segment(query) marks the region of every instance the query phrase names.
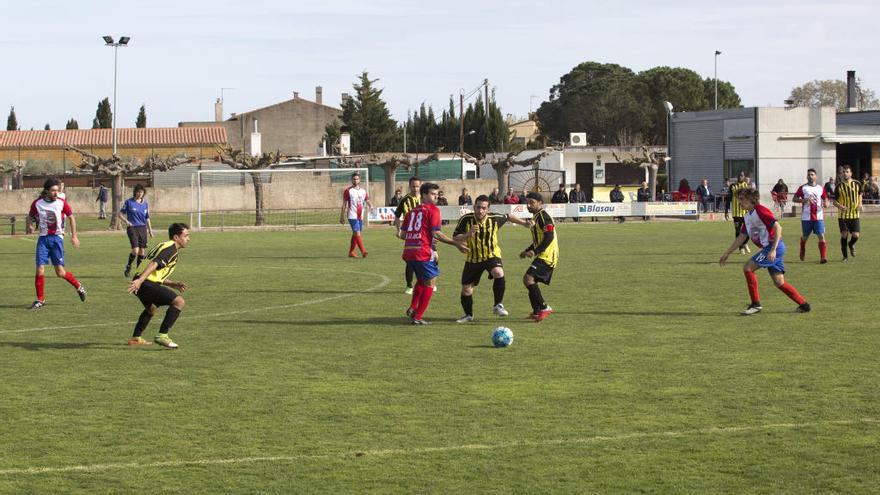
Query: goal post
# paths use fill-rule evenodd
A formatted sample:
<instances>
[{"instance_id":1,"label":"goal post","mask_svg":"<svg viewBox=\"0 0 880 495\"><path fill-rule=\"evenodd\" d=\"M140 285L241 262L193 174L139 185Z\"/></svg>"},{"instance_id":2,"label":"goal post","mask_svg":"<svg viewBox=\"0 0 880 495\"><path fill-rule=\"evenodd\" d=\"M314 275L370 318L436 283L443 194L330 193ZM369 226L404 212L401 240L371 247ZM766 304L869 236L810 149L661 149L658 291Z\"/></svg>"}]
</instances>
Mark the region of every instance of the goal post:
<instances>
[{"instance_id":1,"label":"goal post","mask_svg":"<svg viewBox=\"0 0 880 495\"><path fill-rule=\"evenodd\" d=\"M361 177L361 184L371 196L369 172L368 168L338 168L302 169L285 168L247 170L229 169L196 171L193 175L193 218L196 229L249 227L290 228L307 225L339 225L343 190L350 186L351 175L357 172ZM364 215L365 224L369 215Z\"/></svg>"}]
</instances>

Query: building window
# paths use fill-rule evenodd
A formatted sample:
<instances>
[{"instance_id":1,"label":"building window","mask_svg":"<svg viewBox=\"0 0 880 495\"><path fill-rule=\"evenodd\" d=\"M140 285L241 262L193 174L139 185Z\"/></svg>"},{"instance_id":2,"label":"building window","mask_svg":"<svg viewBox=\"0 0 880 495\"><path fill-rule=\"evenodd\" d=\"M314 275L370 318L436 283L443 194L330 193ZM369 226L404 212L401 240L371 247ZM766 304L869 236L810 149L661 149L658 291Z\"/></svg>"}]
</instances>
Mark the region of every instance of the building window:
<instances>
[{"instance_id":1,"label":"building window","mask_svg":"<svg viewBox=\"0 0 880 495\"><path fill-rule=\"evenodd\" d=\"M744 160L725 160L725 177L729 178L733 181L737 181L740 172L745 172L748 176L752 178L754 183L755 176L754 159L746 159Z\"/></svg>"}]
</instances>

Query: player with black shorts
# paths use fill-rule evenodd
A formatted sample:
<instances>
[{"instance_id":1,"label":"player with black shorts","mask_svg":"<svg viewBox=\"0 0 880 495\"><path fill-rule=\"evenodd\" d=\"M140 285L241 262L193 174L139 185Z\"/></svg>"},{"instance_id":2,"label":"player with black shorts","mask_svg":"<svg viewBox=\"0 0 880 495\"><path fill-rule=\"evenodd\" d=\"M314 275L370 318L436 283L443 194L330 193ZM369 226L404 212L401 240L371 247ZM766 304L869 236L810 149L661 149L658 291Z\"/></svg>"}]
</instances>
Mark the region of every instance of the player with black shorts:
<instances>
[{"instance_id":1,"label":"player with black shorts","mask_svg":"<svg viewBox=\"0 0 880 495\"><path fill-rule=\"evenodd\" d=\"M144 308L135 326L133 335L128 341L128 345L145 345L149 343L141 336L159 306L169 306L154 342L167 348L175 349L179 346L171 340L168 333L176 321L185 305L184 299L168 287L184 292L188 286L184 283L167 280L177 266L179 250L185 248L190 240L189 227L182 223L173 223L168 230L170 240L155 246L137 268L135 277L128 287L128 292L137 296Z\"/></svg>"},{"instance_id":2,"label":"player with black shorts","mask_svg":"<svg viewBox=\"0 0 880 495\"><path fill-rule=\"evenodd\" d=\"M543 197L537 192L528 192L527 197L527 209L534 215L530 222L524 221L513 216L508 217L510 221L531 228L533 243L520 254L520 258L534 258L522 279L528 291L532 312L528 317L536 322L541 322L554 311L545 301L537 284L539 282L549 285L559 258L558 240L553 219L543 208Z\"/></svg>"},{"instance_id":3,"label":"player with black shorts","mask_svg":"<svg viewBox=\"0 0 880 495\"><path fill-rule=\"evenodd\" d=\"M738 237L744 224L744 218L747 212L740 204L737 196L738 191L750 187L747 174L741 171L738 176L738 182L730 186L730 194L731 214L733 218L735 237ZM739 248L740 254L749 254L750 250L747 239Z\"/></svg>"},{"instance_id":4,"label":"player with black shorts","mask_svg":"<svg viewBox=\"0 0 880 495\"><path fill-rule=\"evenodd\" d=\"M489 272L488 278L493 280L494 305L493 313L498 316L507 316L508 312L502 304L506 285L497 234L499 229L508 221L508 215L489 213L489 196L479 195L474 203L474 212L463 215L458 222L453 238L460 241L466 240L469 249L462 273L461 304L465 314L456 321L460 323L473 322L473 293L484 272Z\"/></svg>"},{"instance_id":5,"label":"player with black shorts","mask_svg":"<svg viewBox=\"0 0 880 495\"><path fill-rule=\"evenodd\" d=\"M148 242L148 237L153 237L153 231L150 220L148 204L145 198L145 189L143 185L139 184L134 186L132 198L127 199L118 213L119 220L128 225L126 230L130 243L131 250L124 273L125 278L129 276L132 264L136 260L135 266L139 266L143 259Z\"/></svg>"},{"instance_id":6,"label":"player with black shorts","mask_svg":"<svg viewBox=\"0 0 880 495\"><path fill-rule=\"evenodd\" d=\"M841 236L840 241L841 250L843 257L842 261L847 262L850 255L855 258L856 252L854 247L860 237L860 213L862 202L862 183L852 179L852 170L850 165L842 165L842 179L836 186L833 203L839 210L838 223Z\"/></svg>"}]
</instances>

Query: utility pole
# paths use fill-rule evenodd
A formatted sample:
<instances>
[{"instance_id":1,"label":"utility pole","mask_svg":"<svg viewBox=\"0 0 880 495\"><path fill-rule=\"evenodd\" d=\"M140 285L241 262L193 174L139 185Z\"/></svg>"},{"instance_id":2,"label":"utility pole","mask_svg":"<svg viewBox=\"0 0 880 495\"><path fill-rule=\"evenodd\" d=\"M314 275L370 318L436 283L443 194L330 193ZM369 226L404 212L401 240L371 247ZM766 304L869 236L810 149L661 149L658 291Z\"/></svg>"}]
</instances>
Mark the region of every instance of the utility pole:
<instances>
[{"instance_id":1,"label":"utility pole","mask_svg":"<svg viewBox=\"0 0 880 495\"><path fill-rule=\"evenodd\" d=\"M463 107L464 95L463 90L460 94L460 122L459 151L463 161L464 130L464 114Z\"/></svg>"},{"instance_id":2,"label":"utility pole","mask_svg":"<svg viewBox=\"0 0 880 495\"><path fill-rule=\"evenodd\" d=\"M716 111L718 108L718 91L717 68L717 64L718 56L723 52L716 50L714 60L714 68L715 72L714 77L714 93L715 91L714 100L714 105Z\"/></svg>"}]
</instances>

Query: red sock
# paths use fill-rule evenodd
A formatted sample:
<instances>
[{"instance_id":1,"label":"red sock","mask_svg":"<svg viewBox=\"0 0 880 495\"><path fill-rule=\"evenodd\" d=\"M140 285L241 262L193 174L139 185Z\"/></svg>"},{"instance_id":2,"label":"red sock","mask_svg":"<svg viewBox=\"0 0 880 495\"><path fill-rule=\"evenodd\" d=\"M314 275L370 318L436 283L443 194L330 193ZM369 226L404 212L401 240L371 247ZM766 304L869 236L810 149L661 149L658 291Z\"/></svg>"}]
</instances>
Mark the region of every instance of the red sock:
<instances>
[{"instance_id":1,"label":"red sock","mask_svg":"<svg viewBox=\"0 0 880 495\"><path fill-rule=\"evenodd\" d=\"M412 309L414 313L418 311L420 303L421 295L424 287L418 282L414 285L410 308Z\"/></svg>"},{"instance_id":2,"label":"red sock","mask_svg":"<svg viewBox=\"0 0 880 495\"><path fill-rule=\"evenodd\" d=\"M824 241L820 241L818 244L820 255L821 260L827 259L827 243Z\"/></svg>"},{"instance_id":3,"label":"red sock","mask_svg":"<svg viewBox=\"0 0 880 495\"><path fill-rule=\"evenodd\" d=\"M71 272L70 273L69 271L65 273L64 279L71 284L74 288L78 289L80 286L80 284Z\"/></svg>"},{"instance_id":4,"label":"red sock","mask_svg":"<svg viewBox=\"0 0 880 495\"><path fill-rule=\"evenodd\" d=\"M35 275L35 285L37 300L44 301L44 275Z\"/></svg>"},{"instance_id":5,"label":"red sock","mask_svg":"<svg viewBox=\"0 0 880 495\"><path fill-rule=\"evenodd\" d=\"M415 319L422 319L427 308L430 300L433 295L433 287L429 286L423 286L419 299L419 308L416 310Z\"/></svg>"},{"instance_id":6,"label":"red sock","mask_svg":"<svg viewBox=\"0 0 880 495\"><path fill-rule=\"evenodd\" d=\"M362 237L361 235L360 235L355 236L355 237L357 245L360 250L362 254L366 252L363 244Z\"/></svg>"},{"instance_id":7,"label":"red sock","mask_svg":"<svg viewBox=\"0 0 880 495\"><path fill-rule=\"evenodd\" d=\"M802 238L800 240L800 251L799 256L801 260L804 260L805 254L806 243L806 239Z\"/></svg>"},{"instance_id":8,"label":"red sock","mask_svg":"<svg viewBox=\"0 0 880 495\"><path fill-rule=\"evenodd\" d=\"M747 283L749 295L751 300L752 304L760 304L760 301L758 287L758 282L757 277L755 273L750 271L745 271L744 273Z\"/></svg>"},{"instance_id":9,"label":"red sock","mask_svg":"<svg viewBox=\"0 0 880 495\"><path fill-rule=\"evenodd\" d=\"M357 243L356 242L355 237L353 234L350 240L350 248L349 252L353 254Z\"/></svg>"},{"instance_id":10,"label":"red sock","mask_svg":"<svg viewBox=\"0 0 880 495\"><path fill-rule=\"evenodd\" d=\"M786 283L779 287L780 290L785 293L788 297L799 305L805 304L805 300L792 285Z\"/></svg>"}]
</instances>

